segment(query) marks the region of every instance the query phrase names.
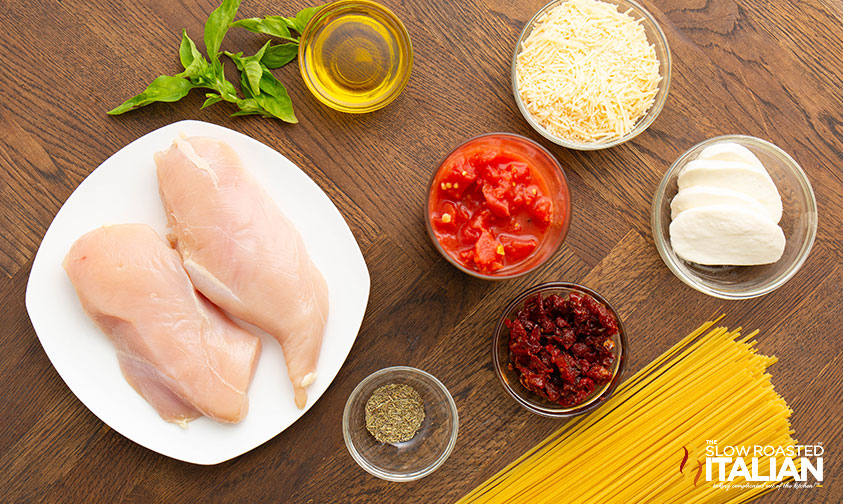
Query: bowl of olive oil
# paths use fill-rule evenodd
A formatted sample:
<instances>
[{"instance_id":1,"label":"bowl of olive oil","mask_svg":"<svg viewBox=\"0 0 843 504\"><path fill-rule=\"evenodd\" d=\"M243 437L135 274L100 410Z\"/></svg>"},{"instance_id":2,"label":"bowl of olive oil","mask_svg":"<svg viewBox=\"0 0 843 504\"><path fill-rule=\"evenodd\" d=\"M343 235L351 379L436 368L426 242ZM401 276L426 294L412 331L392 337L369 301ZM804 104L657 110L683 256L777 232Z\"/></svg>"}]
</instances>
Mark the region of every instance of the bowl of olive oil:
<instances>
[{"instance_id":1,"label":"bowl of olive oil","mask_svg":"<svg viewBox=\"0 0 843 504\"><path fill-rule=\"evenodd\" d=\"M300 70L305 83L314 96L324 104L339 111L351 113L364 113L380 109L394 100L403 90L408 82L413 60L412 46L406 29L401 21L387 8L371 0L339 0L325 6L314 15L302 33L298 56Z\"/></svg>"}]
</instances>

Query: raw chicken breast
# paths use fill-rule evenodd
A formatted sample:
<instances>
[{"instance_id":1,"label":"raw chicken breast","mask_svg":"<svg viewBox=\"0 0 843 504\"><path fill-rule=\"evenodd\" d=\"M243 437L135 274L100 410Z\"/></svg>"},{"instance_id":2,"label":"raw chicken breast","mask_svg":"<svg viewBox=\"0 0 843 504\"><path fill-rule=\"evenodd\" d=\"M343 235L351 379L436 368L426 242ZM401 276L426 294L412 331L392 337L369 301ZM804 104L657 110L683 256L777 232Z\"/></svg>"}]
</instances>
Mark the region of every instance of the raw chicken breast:
<instances>
[{"instance_id":1,"label":"raw chicken breast","mask_svg":"<svg viewBox=\"0 0 843 504\"><path fill-rule=\"evenodd\" d=\"M194 137L176 140L169 149L155 155L160 193L177 248L181 254L184 266L197 289L224 310L264 330L278 340L282 347L297 406L303 409L307 398L305 388L315 380L317 362L328 312L328 290L323 276L310 260L299 233L272 200L243 167L236 153L229 145L210 138Z\"/></svg>"},{"instance_id":2,"label":"raw chicken breast","mask_svg":"<svg viewBox=\"0 0 843 504\"><path fill-rule=\"evenodd\" d=\"M221 422L238 422L246 416L248 409L247 391L260 351L260 339L235 324L193 288L176 251L168 247L154 230L142 223L101 227L80 237L71 248L63 263L85 311L111 340L116 348L120 367L128 383L150 403L164 420L185 426L186 422L204 415Z\"/></svg>"}]
</instances>

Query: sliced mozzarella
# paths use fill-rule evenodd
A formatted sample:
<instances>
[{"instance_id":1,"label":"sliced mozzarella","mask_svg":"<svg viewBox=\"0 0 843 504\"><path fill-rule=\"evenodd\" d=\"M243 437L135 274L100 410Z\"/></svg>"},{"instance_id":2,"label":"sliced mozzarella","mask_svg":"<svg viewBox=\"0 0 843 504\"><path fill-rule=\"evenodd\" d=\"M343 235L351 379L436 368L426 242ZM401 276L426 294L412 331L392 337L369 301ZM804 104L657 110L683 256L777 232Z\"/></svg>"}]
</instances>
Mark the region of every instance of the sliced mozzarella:
<instances>
[{"instance_id":1,"label":"sliced mozzarella","mask_svg":"<svg viewBox=\"0 0 843 504\"><path fill-rule=\"evenodd\" d=\"M763 214L759 214L741 206L725 205L712 205L693 208L680 213L669 227L671 244L676 254L684 260L704 265L753 265L774 263L781 258L785 245L785 239L782 229Z\"/></svg>"},{"instance_id":2,"label":"sliced mozzarella","mask_svg":"<svg viewBox=\"0 0 843 504\"><path fill-rule=\"evenodd\" d=\"M741 206L756 213L767 216L768 214L766 208L757 200L735 190L717 187L703 186L691 186L682 190L675 196L671 202L671 219L675 219L681 212L694 208L702 206L719 205L724 205Z\"/></svg>"},{"instance_id":3,"label":"sliced mozzarella","mask_svg":"<svg viewBox=\"0 0 843 504\"><path fill-rule=\"evenodd\" d=\"M782 214L782 202L776 186L766 171L760 171L742 162L697 159L688 163L678 176L678 183L679 191L695 186L703 186L714 187L738 191L760 202L765 208L769 217L773 223L778 223Z\"/></svg>"},{"instance_id":4,"label":"sliced mozzarella","mask_svg":"<svg viewBox=\"0 0 843 504\"><path fill-rule=\"evenodd\" d=\"M758 168L766 172L766 170L761 162L754 153L744 146L731 142L725 142L708 146L700 152L697 159L705 159L742 162Z\"/></svg>"}]
</instances>

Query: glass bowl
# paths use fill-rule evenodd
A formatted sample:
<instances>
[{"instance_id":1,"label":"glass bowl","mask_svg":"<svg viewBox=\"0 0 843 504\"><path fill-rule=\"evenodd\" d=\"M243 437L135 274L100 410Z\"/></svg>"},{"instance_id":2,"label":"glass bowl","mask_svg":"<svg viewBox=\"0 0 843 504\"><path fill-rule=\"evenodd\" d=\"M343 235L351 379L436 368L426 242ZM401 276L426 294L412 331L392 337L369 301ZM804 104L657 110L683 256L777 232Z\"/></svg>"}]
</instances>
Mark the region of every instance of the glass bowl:
<instances>
[{"instance_id":1,"label":"glass bowl","mask_svg":"<svg viewBox=\"0 0 843 504\"><path fill-rule=\"evenodd\" d=\"M472 138L459 145L445 157L431 176L424 208L427 231L435 247L446 260L465 273L478 278L490 280L498 280L512 278L526 274L544 264L559 248L567 235L571 218L571 205L566 176L562 167L553 155L546 149L534 141L519 135L507 133L491 133ZM467 150L484 146L496 149L505 149L510 152L514 152L531 161L531 166L542 175L548 187L548 192L556 208L556 213L542 241L532 253L522 261L505 267L492 273L482 273L466 267L444 249L437 238L430 218L434 185L439 173L447 163Z\"/></svg>"},{"instance_id":2,"label":"glass bowl","mask_svg":"<svg viewBox=\"0 0 843 504\"><path fill-rule=\"evenodd\" d=\"M649 42L653 45L660 64L660 75L662 76L657 93L649 110L641 117L630 131L622 137L606 141L585 143L559 137L553 134L536 121L523 103L517 86L517 57L521 50L522 43L532 32L537 22L544 13L567 0L553 0L540 9L525 26L515 46L512 60L511 75L513 92L516 104L524 117L531 127L548 140L566 148L578 150L597 150L615 146L634 138L648 128L661 112L667 98L670 86L672 62L667 40L661 28L653 16L639 4L631 0L600 0L607 3L618 6L618 11L627 13L639 22L645 31Z\"/></svg>"},{"instance_id":3,"label":"glass bowl","mask_svg":"<svg viewBox=\"0 0 843 504\"><path fill-rule=\"evenodd\" d=\"M361 381L349 396L343 413L342 428L346 446L353 459L366 471L379 478L391 481L411 481L429 475L446 461L456 443L458 432L458 413L452 396L440 381L428 373L412 367L397 366L379 370ZM419 430L411 440L402 443L388 444L378 442L366 428L365 415L365 405L372 393L379 387L393 383L409 385L417 391L423 400L425 417Z\"/></svg>"},{"instance_id":4,"label":"glass bowl","mask_svg":"<svg viewBox=\"0 0 843 504\"><path fill-rule=\"evenodd\" d=\"M382 108L397 98L408 83L413 61L412 45L407 30L398 17L384 6L369 0L338 0L323 7L312 17L302 32L298 52L298 63L303 80L313 95L324 104L339 111L349 113L366 113ZM332 76L342 76L341 85Z\"/></svg>"},{"instance_id":5,"label":"glass bowl","mask_svg":"<svg viewBox=\"0 0 843 504\"><path fill-rule=\"evenodd\" d=\"M628 359L628 348L626 334L620 317L611 305L601 296L592 290L579 284L564 282L550 282L535 286L519 294L506 306L496 326L492 343L493 367L506 392L522 406L532 412L545 417L562 418L572 417L594 409L610 397L619 383ZM521 309L527 299L541 292L543 300L548 295L554 294L565 296L573 292L586 293L602 304L614 315L618 323L618 334L613 339L617 352L611 380L600 388L596 389L586 401L573 407L565 407L547 400L524 387L520 381L518 372L509 368L509 330L503 322L508 319L512 319L517 311Z\"/></svg>"},{"instance_id":6,"label":"glass bowl","mask_svg":"<svg viewBox=\"0 0 843 504\"><path fill-rule=\"evenodd\" d=\"M654 240L659 253L668 268L685 284L705 294L724 299L743 299L757 297L777 289L789 280L801 267L807 258L815 239L817 227L817 208L814 193L806 175L794 159L778 147L766 141L754 137L741 135L727 135L709 139L694 146L677 159L664 175L653 199L651 223ZM677 256L672 248L669 236L669 226L671 222L671 201L678 191L677 181L680 171L706 147L723 142L734 142L747 148L755 154L765 167L776 186L782 199L783 213L779 225L784 232L786 243L784 253L780 260L772 264L752 266L705 266L684 261Z\"/></svg>"}]
</instances>

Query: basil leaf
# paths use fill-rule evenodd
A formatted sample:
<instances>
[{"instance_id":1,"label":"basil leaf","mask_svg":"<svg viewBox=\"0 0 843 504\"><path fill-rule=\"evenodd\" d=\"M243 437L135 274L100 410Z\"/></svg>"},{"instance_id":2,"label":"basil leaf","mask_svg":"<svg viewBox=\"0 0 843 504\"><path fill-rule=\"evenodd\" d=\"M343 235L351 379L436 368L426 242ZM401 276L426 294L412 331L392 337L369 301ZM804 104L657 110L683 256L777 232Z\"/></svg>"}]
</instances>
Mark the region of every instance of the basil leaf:
<instances>
[{"instance_id":1,"label":"basil leaf","mask_svg":"<svg viewBox=\"0 0 843 504\"><path fill-rule=\"evenodd\" d=\"M287 27L291 30L297 30L298 25L296 23L295 18L291 18L281 17L281 18Z\"/></svg>"},{"instance_id":2,"label":"basil leaf","mask_svg":"<svg viewBox=\"0 0 843 504\"><path fill-rule=\"evenodd\" d=\"M278 97L288 97L288 95L285 86L272 74L270 70L262 66L262 74L260 82L260 88L263 94Z\"/></svg>"},{"instance_id":3,"label":"basil leaf","mask_svg":"<svg viewBox=\"0 0 843 504\"><path fill-rule=\"evenodd\" d=\"M288 123L299 123L295 115L288 95L285 99L264 94L254 98L265 112L264 117L274 117Z\"/></svg>"},{"instance_id":4,"label":"basil leaf","mask_svg":"<svg viewBox=\"0 0 843 504\"><path fill-rule=\"evenodd\" d=\"M258 88L254 88L244 73L241 77L243 90L246 98L236 101L240 110L231 116L260 115L264 117L274 117L290 123L298 122L293 111L291 99L282 83L275 78L268 68L261 64L262 74Z\"/></svg>"},{"instance_id":5,"label":"basil leaf","mask_svg":"<svg viewBox=\"0 0 843 504\"><path fill-rule=\"evenodd\" d=\"M260 83L261 94L256 96L255 99L260 106L268 113L272 116L290 123L297 123L298 121L294 113L291 100L284 85L274 77L267 67L263 67L263 73Z\"/></svg>"},{"instance_id":6,"label":"basil leaf","mask_svg":"<svg viewBox=\"0 0 843 504\"><path fill-rule=\"evenodd\" d=\"M284 17L278 16L267 16L263 18L249 18L236 21L230 25L244 28L255 33L264 34L292 41L296 41L299 39L292 37Z\"/></svg>"},{"instance_id":7,"label":"basil leaf","mask_svg":"<svg viewBox=\"0 0 843 504\"><path fill-rule=\"evenodd\" d=\"M243 116L248 115L259 115L266 116L261 107L259 106L254 98L248 98L246 99L241 99L236 102L240 110L232 114L231 113L231 117Z\"/></svg>"},{"instance_id":8,"label":"basil leaf","mask_svg":"<svg viewBox=\"0 0 843 504\"><path fill-rule=\"evenodd\" d=\"M255 93L252 92L251 85L249 81L248 77L244 71L241 75L241 90L246 98L254 98Z\"/></svg>"},{"instance_id":9,"label":"basil leaf","mask_svg":"<svg viewBox=\"0 0 843 504\"><path fill-rule=\"evenodd\" d=\"M316 6L314 7L310 7L300 10L296 15L294 19L294 23L295 25L294 29L300 33L303 33L304 29L314 14L324 6Z\"/></svg>"},{"instance_id":10,"label":"basil leaf","mask_svg":"<svg viewBox=\"0 0 843 504\"><path fill-rule=\"evenodd\" d=\"M233 60L235 64L245 77L245 79L241 79L244 92L248 89L252 95L260 95L260 82L264 69L260 62L263 57L266 50L270 44L268 40L254 56L243 57L242 52L236 53L225 52L225 54Z\"/></svg>"},{"instance_id":11,"label":"basil leaf","mask_svg":"<svg viewBox=\"0 0 843 504\"><path fill-rule=\"evenodd\" d=\"M155 102L174 102L179 100L188 94L190 90L196 86L188 80L180 76L173 76L161 75L151 82L144 91L108 112L109 115L118 115L142 106Z\"/></svg>"},{"instance_id":12,"label":"basil leaf","mask_svg":"<svg viewBox=\"0 0 843 504\"><path fill-rule=\"evenodd\" d=\"M263 57L265 53L265 52L270 45L270 41L267 41L261 48L261 49L256 52L257 53L250 58L252 58L257 61L260 61Z\"/></svg>"},{"instance_id":13,"label":"basil leaf","mask_svg":"<svg viewBox=\"0 0 843 504\"><path fill-rule=\"evenodd\" d=\"M285 44L274 45L270 45L266 50L260 62L265 66L270 69L280 68L296 58L298 51L298 44L292 43L283 43Z\"/></svg>"},{"instance_id":14,"label":"basil leaf","mask_svg":"<svg viewBox=\"0 0 843 504\"><path fill-rule=\"evenodd\" d=\"M179 50L179 55L181 62L185 69L183 75L189 77L194 84L201 85L204 77L208 70L209 66L207 61L187 34L186 30L183 30L183 36Z\"/></svg>"},{"instance_id":15,"label":"basil leaf","mask_svg":"<svg viewBox=\"0 0 843 504\"><path fill-rule=\"evenodd\" d=\"M245 58L242 57L242 52L234 54L228 52L224 53L231 58L241 73L240 78L241 78L240 82L241 90L247 99L253 98L255 93L253 93L250 81L244 69L245 67ZM259 85L255 88L259 94Z\"/></svg>"},{"instance_id":16,"label":"basil leaf","mask_svg":"<svg viewBox=\"0 0 843 504\"><path fill-rule=\"evenodd\" d=\"M222 41L232 22L240 5L240 0L223 0L221 5L211 13L205 25L204 34L204 40L206 47L206 51L212 63L217 61L219 56L219 51Z\"/></svg>"},{"instance_id":17,"label":"basil leaf","mask_svg":"<svg viewBox=\"0 0 843 504\"><path fill-rule=\"evenodd\" d=\"M292 33L303 31L308 22L321 7L304 8L292 18L269 16L234 21L242 0L217 0L222 2L209 16L204 27L204 39L207 56L198 50L195 43L183 29L178 57L185 71L175 76L160 75L143 91L107 113L117 115L154 102L172 102L180 100L194 88L205 88L213 91L206 93L202 109L224 100L236 104L239 110L233 116L257 114L266 117L272 117L293 123L297 122L289 95L282 83L275 78L270 69L277 68L287 64L297 56L299 40ZM220 59L222 42L230 26L239 26L251 31L283 39L288 42L274 45L268 40L253 56L244 57L242 52L234 53L225 52L234 62L240 72L240 81L243 98L238 95L238 89L225 78L224 65Z\"/></svg>"},{"instance_id":18,"label":"basil leaf","mask_svg":"<svg viewBox=\"0 0 843 504\"><path fill-rule=\"evenodd\" d=\"M195 59L195 52L198 52L193 42L187 34L186 29L183 29L183 35L179 49L179 57L184 69L187 69Z\"/></svg>"},{"instance_id":19,"label":"basil leaf","mask_svg":"<svg viewBox=\"0 0 843 504\"><path fill-rule=\"evenodd\" d=\"M260 94L260 83L263 71L259 62L260 61L250 60L245 62L243 71L247 78L251 89L256 94Z\"/></svg>"},{"instance_id":20,"label":"basil leaf","mask_svg":"<svg viewBox=\"0 0 843 504\"><path fill-rule=\"evenodd\" d=\"M213 62L209 70L207 78L207 85L202 87L208 87L218 92L224 100L233 102L238 99L236 89L232 83L225 78L224 70L224 66L222 62L218 60Z\"/></svg>"},{"instance_id":21,"label":"basil leaf","mask_svg":"<svg viewBox=\"0 0 843 504\"><path fill-rule=\"evenodd\" d=\"M303 9L296 14L296 16L291 18L281 17L289 29L297 31L301 34L310 20L317 11L324 6L317 6Z\"/></svg>"},{"instance_id":22,"label":"basil leaf","mask_svg":"<svg viewBox=\"0 0 843 504\"><path fill-rule=\"evenodd\" d=\"M203 104L199 109L203 109L209 106L219 102L224 99L218 94L212 93L207 93L205 102Z\"/></svg>"}]
</instances>

